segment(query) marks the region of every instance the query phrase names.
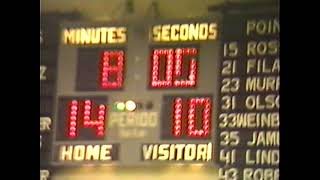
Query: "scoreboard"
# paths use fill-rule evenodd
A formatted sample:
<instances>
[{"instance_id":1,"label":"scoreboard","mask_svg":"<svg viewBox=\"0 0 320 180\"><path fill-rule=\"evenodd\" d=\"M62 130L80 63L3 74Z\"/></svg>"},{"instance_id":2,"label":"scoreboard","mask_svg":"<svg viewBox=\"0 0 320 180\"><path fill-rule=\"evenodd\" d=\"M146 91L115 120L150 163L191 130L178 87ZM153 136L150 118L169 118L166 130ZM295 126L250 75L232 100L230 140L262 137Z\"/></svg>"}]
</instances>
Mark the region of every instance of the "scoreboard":
<instances>
[{"instance_id":1,"label":"scoreboard","mask_svg":"<svg viewBox=\"0 0 320 180\"><path fill-rule=\"evenodd\" d=\"M70 21L61 23L58 29L59 35L56 51L50 56L52 65L40 65L41 105L40 124L43 130L50 129L48 152L41 160L48 162L47 167L112 166L164 166L172 164L198 164L219 169L219 177L223 179L279 179L279 144L280 72L280 42L279 38L280 26L278 14L255 14L237 15L227 14L221 18L197 19L135 23L94 23ZM54 79L48 88L46 83L50 83L50 76ZM48 101L51 107L44 105ZM40 138L40 147L44 140Z\"/></svg>"}]
</instances>

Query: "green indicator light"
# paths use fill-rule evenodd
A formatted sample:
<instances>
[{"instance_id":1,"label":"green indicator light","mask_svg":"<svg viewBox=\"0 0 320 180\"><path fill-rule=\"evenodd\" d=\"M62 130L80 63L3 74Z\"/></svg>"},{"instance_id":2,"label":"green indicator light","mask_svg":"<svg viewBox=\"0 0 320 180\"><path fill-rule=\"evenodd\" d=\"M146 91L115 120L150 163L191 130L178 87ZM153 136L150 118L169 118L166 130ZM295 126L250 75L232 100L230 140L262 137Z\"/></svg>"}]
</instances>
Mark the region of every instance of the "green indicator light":
<instances>
[{"instance_id":1,"label":"green indicator light","mask_svg":"<svg viewBox=\"0 0 320 180\"><path fill-rule=\"evenodd\" d=\"M125 107L125 103L121 102L117 102L115 103L116 105L116 109L119 111L124 111L126 106Z\"/></svg>"}]
</instances>

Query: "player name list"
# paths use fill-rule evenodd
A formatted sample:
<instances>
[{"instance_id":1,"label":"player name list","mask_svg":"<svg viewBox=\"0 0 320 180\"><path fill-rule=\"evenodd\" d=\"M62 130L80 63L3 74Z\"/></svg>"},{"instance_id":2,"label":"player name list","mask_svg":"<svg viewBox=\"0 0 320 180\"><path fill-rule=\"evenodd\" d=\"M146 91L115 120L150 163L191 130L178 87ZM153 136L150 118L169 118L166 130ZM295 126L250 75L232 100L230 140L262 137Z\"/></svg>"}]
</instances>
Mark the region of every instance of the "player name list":
<instances>
[{"instance_id":1,"label":"player name list","mask_svg":"<svg viewBox=\"0 0 320 180\"><path fill-rule=\"evenodd\" d=\"M217 119L217 142L216 157L219 167L219 177L222 179L279 179L279 148L280 144L279 140L279 136L280 116L279 118L280 98L279 92L280 86L280 60L279 56L280 46L279 34L280 30L280 24L278 15L270 15L253 16L247 15L243 16L235 15L229 15L225 17L223 24L219 86L218 112Z\"/></svg>"}]
</instances>

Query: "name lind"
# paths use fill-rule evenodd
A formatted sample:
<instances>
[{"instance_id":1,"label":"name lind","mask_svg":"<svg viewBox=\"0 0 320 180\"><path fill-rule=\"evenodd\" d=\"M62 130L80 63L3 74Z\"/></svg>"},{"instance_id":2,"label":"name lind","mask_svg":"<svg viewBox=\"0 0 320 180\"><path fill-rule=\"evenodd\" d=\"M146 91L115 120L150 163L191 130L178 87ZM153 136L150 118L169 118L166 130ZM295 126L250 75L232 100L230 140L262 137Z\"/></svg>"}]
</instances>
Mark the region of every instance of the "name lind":
<instances>
[{"instance_id":1,"label":"name lind","mask_svg":"<svg viewBox=\"0 0 320 180\"><path fill-rule=\"evenodd\" d=\"M127 28L125 27L81 27L79 28L64 28L62 31L62 38L63 44L74 45L94 45L113 44L117 44L126 43L127 39Z\"/></svg>"},{"instance_id":2,"label":"name lind","mask_svg":"<svg viewBox=\"0 0 320 180\"><path fill-rule=\"evenodd\" d=\"M218 31L218 27L217 23L213 22L211 23L199 23L177 24L171 24L153 25L152 27L151 38L153 42L161 42L180 41L187 41L208 40L215 40L217 39Z\"/></svg>"}]
</instances>

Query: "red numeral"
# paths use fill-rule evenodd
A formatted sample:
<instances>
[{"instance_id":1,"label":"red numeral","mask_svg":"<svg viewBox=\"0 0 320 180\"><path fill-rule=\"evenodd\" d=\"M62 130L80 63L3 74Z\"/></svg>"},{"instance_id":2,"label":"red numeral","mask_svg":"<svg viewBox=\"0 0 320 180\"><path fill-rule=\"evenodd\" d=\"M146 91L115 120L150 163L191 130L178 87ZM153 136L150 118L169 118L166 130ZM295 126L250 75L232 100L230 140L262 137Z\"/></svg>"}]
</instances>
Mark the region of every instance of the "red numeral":
<instances>
[{"instance_id":1,"label":"red numeral","mask_svg":"<svg viewBox=\"0 0 320 180\"><path fill-rule=\"evenodd\" d=\"M99 105L98 107L97 116L97 120L92 120L91 116L92 118L91 112L93 111L92 106L92 102L89 100L83 101L85 102L81 102L74 100L70 103L69 107L68 120L68 125L67 134L69 138L75 138L78 136L78 132L79 127L77 123L80 122L77 120L82 120L83 124L81 125L85 128L95 128L96 130L95 132L97 137L103 137L105 134L105 120L107 109L105 105ZM83 107L83 113L81 114L79 113L80 105L84 106Z\"/></svg>"},{"instance_id":2,"label":"red numeral","mask_svg":"<svg viewBox=\"0 0 320 180\"><path fill-rule=\"evenodd\" d=\"M197 60L193 58L191 59L189 68L188 73L188 78L185 80L177 80L177 78L181 77L182 73L182 69L183 57L188 55L193 56L197 55L198 51L194 48L179 48L174 51L174 49L155 49L153 52L152 61L151 66L152 64L151 79L151 87L156 88L179 88L192 87L196 86L197 72ZM161 55L166 57L165 72L165 80L160 80L160 59Z\"/></svg>"},{"instance_id":3,"label":"red numeral","mask_svg":"<svg viewBox=\"0 0 320 180\"><path fill-rule=\"evenodd\" d=\"M100 87L103 89L117 89L122 88L123 84L123 80L124 62L125 60L123 51L104 51L103 54L101 61L100 72L101 73L100 80ZM116 66L112 66L111 63L112 58L115 58L117 61ZM110 81L110 78L112 74L116 75L115 81Z\"/></svg>"},{"instance_id":4,"label":"red numeral","mask_svg":"<svg viewBox=\"0 0 320 180\"><path fill-rule=\"evenodd\" d=\"M190 98L188 102L189 108L188 106L187 125L187 136L192 137L208 137L210 133L211 125L211 102L210 98ZM182 111L183 107L182 100L181 98L176 98L174 101L173 110L174 108L173 115L173 130L172 132L175 137L180 137L182 134ZM196 129L197 122L196 113L196 107L199 106L203 106L203 110L201 114L202 124L202 128L200 129Z\"/></svg>"}]
</instances>

